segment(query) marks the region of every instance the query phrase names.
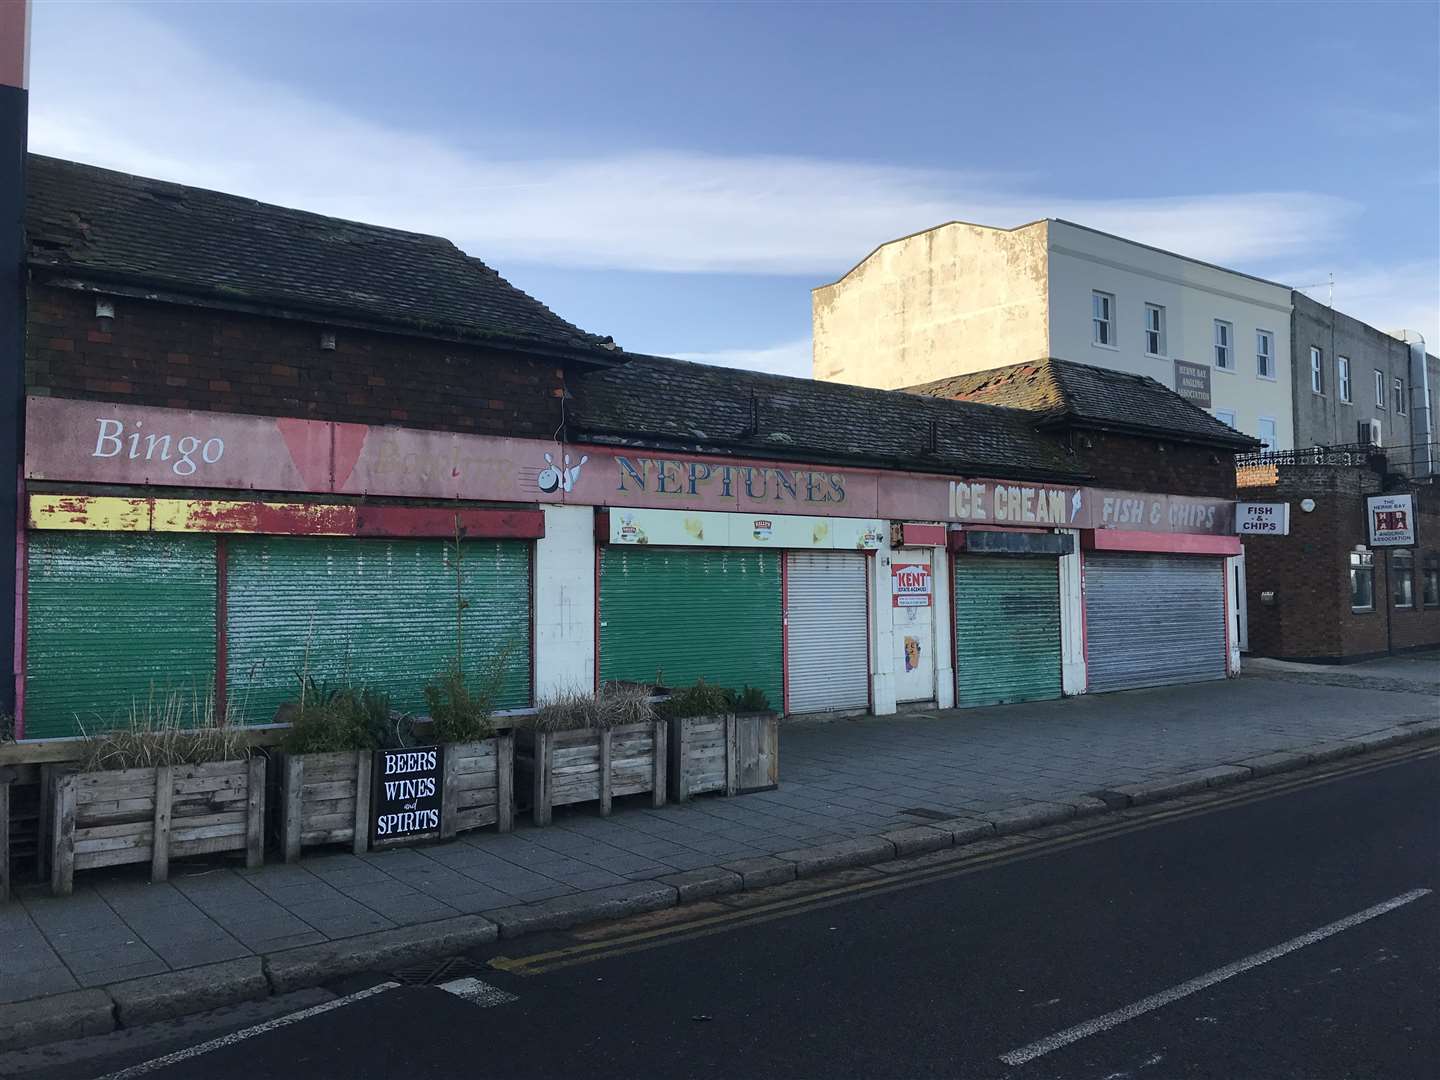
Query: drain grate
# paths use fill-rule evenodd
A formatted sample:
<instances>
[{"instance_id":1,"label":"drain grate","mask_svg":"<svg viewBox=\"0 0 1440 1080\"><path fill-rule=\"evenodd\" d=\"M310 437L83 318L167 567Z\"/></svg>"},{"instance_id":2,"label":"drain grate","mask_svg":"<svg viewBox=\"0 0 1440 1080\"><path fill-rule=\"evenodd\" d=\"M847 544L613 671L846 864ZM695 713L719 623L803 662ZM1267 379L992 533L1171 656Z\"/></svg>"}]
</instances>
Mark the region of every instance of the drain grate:
<instances>
[{"instance_id":1,"label":"drain grate","mask_svg":"<svg viewBox=\"0 0 1440 1080\"><path fill-rule=\"evenodd\" d=\"M917 808L901 809L899 813L928 820L945 820L954 816L953 814L929 808L922 808Z\"/></svg>"},{"instance_id":2,"label":"drain grate","mask_svg":"<svg viewBox=\"0 0 1440 1080\"><path fill-rule=\"evenodd\" d=\"M471 960L463 957L449 957L421 961L395 969L392 973L393 977L403 985L436 985L465 977L472 977L482 973L482 968Z\"/></svg>"}]
</instances>

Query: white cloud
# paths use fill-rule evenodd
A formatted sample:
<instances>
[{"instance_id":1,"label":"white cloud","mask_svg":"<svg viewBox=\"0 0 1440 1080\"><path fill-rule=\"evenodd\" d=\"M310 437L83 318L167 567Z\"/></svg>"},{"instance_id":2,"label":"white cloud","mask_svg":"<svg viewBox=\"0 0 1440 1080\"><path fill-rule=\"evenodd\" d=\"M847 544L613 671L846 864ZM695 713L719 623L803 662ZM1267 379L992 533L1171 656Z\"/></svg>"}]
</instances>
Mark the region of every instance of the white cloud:
<instances>
[{"instance_id":1,"label":"white cloud","mask_svg":"<svg viewBox=\"0 0 1440 1080\"><path fill-rule=\"evenodd\" d=\"M773 346L754 349L729 349L706 352L672 352L663 354L680 359L753 371L807 378L811 377L811 340L808 336L802 339Z\"/></svg>"},{"instance_id":2,"label":"white cloud","mask_svg":"<svg viewBox=\"0 0 1440 1080\"><path fill-rule=\"evenodd\" d=\"M1328 274L1334 272L1334 305L1336 309L1388 333L1403 330L1419 331L1425 338L1429 353L1440 354L1440 266L1433 261L1416 261L1387 266L1355 262L1323 268L1312 265L1300 268L1286 277L1311 298L1322 303L1330 303Z\"/></svg>"},{"instance_id":3,"label":"white cloud","mask_svg":"<svg viewBox=\"0 0 1440 1080\"><path fill-rule=\"evenodd\" d=\"M1225 264L1304 254L1335 233L1351 208L1341 200L1304 191L1089 201L1016 194L1014 178L791 156L723 155L661 149L576 157L502 159L462 148L434 133L383 126L292 87L251 77L204 53L143 10L114 5L40 5L33 42L31 144L37 151L346 217L443 235L498 266L515 263L652 270L806 274L827 280L843 272L878 243L955 218L1010 227L1043 216L1062 216L1169 249Z\"/></svg>"}]
</instances>

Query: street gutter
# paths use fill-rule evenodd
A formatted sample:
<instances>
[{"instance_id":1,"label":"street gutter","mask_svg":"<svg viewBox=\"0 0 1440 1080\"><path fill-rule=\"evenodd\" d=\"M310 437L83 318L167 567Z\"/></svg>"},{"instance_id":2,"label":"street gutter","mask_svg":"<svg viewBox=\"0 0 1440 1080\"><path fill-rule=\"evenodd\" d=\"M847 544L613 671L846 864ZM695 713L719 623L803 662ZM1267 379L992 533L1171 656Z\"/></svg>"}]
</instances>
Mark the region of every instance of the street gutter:
<instances>
[{"instance_id":1,"label":"street gutter","mask_svg":"<svg viewBox=\"0 0 1440 1080\"><path fill-rule=\"evenodd\" d=\"M478 945L700 902L718 895L759 889L855 867L863 867L1187 796L1247 781L1419 742L1440 744L1440 720L1415 720L1351 738L1322 742L1301 749L1260 755L1142 783L1121 786L1065 802L1034 802L996 813L949 819L635 882L423 924L409 926L7 1004L0 1004L0 1050L11 1050L95 1035L320 985L337 978L455 954Z\"/></svg>"}]
</instances>

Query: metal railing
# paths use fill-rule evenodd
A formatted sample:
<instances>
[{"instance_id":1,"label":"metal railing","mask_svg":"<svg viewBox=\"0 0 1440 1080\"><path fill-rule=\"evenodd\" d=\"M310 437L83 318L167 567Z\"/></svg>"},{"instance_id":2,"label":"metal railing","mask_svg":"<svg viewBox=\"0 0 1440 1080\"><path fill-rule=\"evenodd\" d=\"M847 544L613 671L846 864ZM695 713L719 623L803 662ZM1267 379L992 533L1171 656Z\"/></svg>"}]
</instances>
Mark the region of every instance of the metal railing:
<instances>
[{"instance_id":1,"label":"metal railing","mask_svg":"<svg viewBox=\"0 0 1440 1080\"><path fill-rule=\"evenodd\" d=\"M1378 471L1401 472L1414 476L1431 475L1440 468L1440 443L1431 442L1390 446L1377 446L1358 443L1239 454L1235 458L1236 469L1266 466L1289 467L1372 468Z\"/></svg>"}]
</instances>

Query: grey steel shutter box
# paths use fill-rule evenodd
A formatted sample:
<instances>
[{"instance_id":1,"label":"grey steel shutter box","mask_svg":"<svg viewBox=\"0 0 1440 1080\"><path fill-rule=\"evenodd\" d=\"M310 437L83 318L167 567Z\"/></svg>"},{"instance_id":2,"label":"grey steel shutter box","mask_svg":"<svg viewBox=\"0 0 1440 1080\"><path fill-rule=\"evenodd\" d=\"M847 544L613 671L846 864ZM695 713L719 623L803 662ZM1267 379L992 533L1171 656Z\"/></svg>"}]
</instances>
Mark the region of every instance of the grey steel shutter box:
<instances>
[{"instance_id":1,"label":"grey steel shutter box","mask_svg":"<svg viewBox=\"0 0 1440 1080\"><path fill-rule=\"evenodd\" d=\"M141 714L175 705L183 723L203 722L213 688L216 658L216 581L215 544L213 538L183 535L34 531L28 538L28 620L26 650L26 737L34 738L64 737L113 726L128 719L132 707Z\"/></svg>"},{"instance_id":2,"label":"grey steel shutter box","mask_svg":"<svg viewBox=\"0 0 1440 1080\"><path fill-rule=\"evenodd\" d=\"M1092 693L1226 678L1225 614L1223 562L1214 558L1151 554L1086 553L1084 565L1088 688Z\"/></svg>"},{"instance_id":3,"label":"grey steel shutter box","mask_svg":"<svg viewBox=\"0 0 1440 1080\"><path fill-rule=\"evenodd\" d=\"M295 699L308 644L310 672L318 683L364 685L390 694L395 709L424 714L423 686L442 673L455 654L457 590L453 542L440 540L344 539L257 536L230 538L228 552L227 628L228 638L227 691L233 705L251 723L270 723L279 704ZM491 659L505 652L504 676L496 705L501 708L523 707L530 702L530 546L522 541L468 540L462 542L463 648L465 670L479 682Z\"/></svg>"},{"instance_id":4,"label":"grey steel shutter box","mask_svg":"<svg viewBox=\"0 0 1440 1080\"><path fill-rule=\"evenodd\" d=\"M982 557L957 555L954 560L954 586L957 705L968 707L1058 698L1061 694L1061 662L1058 561L1052 557Z\"/></svg>"},{"instance_id":5,"label":"grey steel shutter box","mask_svg":"<svg viewBox=\"0 0 1440 1080\"><path fill-rule=\"evenodd\" d=\"M836 552L787 552L786 615L788 690L788 712L798 713L867 708L869 701L869 647L866 556L858 553Z\"/></svg>"},{"instance_id":6,"label":"grey steel shutter box","mask_svg":"<svg viewBox=\"0 0 1440 1080\"><path fill-rule=\"evenodd\" d=\"M613 545L601 549L599 660L601 681L654 682L659 677L667 687L682 687L702 677L710 684L737 690L747 684L763 690L776 710L781 706L781 581L779 553L772 551Z\"/></svg>"}]
</instances>

